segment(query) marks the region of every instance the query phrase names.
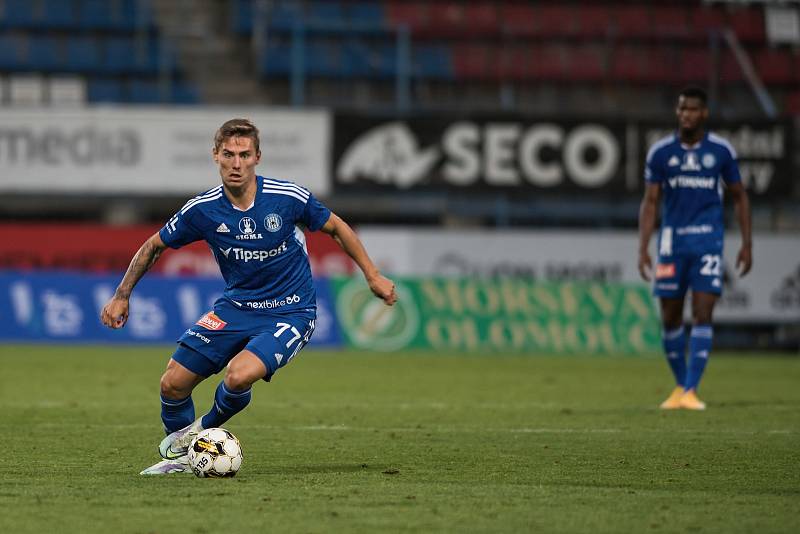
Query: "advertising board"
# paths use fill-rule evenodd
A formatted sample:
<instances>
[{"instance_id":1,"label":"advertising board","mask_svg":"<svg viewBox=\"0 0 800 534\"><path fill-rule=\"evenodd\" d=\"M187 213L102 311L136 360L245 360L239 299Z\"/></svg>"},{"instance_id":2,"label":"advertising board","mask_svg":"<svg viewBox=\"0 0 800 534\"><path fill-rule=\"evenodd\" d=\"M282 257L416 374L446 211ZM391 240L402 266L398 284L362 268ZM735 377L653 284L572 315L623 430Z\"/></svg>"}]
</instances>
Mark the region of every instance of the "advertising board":
<instances>
[{"instance_id":1,"label":"advertising board","mask_svg":"<svg viewBox=\"0 0 800 534\"><path fill-rule=\"evenodd\" d=\"M262 160L258 170L274 178L290 180L308 188L316 195L324 196L329 193L328 160L330 137L330 115L324 110L256 110L239 108L111 107L90 107L77 109L4 109L0 129L0 191L25 193L134 194L148 195L169 194L195 195L218 184L220 177L211 157L214 134L225 121L238 117L250 118L259 129Z\"/></svg>"},{"instance_id":2,"label":"advertising board","mask_svg":"<svg viewBox=\"0 0 800 534\"><path fill-rule=\"evenodd\" d=\"M376 227L361 227L360 235L372 258L385 272L401 276L493 279L503 277L517 277L544 282L582 282L644 284L637 270L638 238L635 231L495 231L483 230L457 231L388 229ZM772 322L791 323L800 321L800 238L790 235L756 234L753 239L754 267L746 277L739 277L734 265L740 242L736 231L728 231L723 262L723 295L715 310L715 320L726 322ZM653 262L656 258L654 238L651 243Z\"/></svg>"},{"instance_id":3,"label":"advertising board","mask_svg":"<svg viewBox=\"0 0 800 534\"><path fill-rule=\"evenodd\" d=\"M660 328L656 311L645 286L609 283L540 282L516 279L442 278L402 278L395 279L399 300L393 307L387 307L375 299L367 287L356 279L337 279L333 281L337 313L343 337L351 347L389 352L404 349L427 349L488 354L506 353L652 355L660 348Z\"/></svg>"},{"instance_id":4,"label":"advertising board","mask_svg":"<svg viewBox=\"0 0 800 534\"><path fill-rule=\"evenodd\" d=\"M645 123L608 120L586 120L552 119L519 115L476 116L434 115L404 117L349 114L336 114L334 121L334 137L331 175L337 192L394 190L471 192L500 191L527 194L550 192L590 195L642 195L645 155L652 144L675 129L675 122ZM729 140L737 152L743 181L754 198L775 197L792 191L792 128L789 122L744 121L712 124L712 129Z\"/></svg>"}]
</instances>

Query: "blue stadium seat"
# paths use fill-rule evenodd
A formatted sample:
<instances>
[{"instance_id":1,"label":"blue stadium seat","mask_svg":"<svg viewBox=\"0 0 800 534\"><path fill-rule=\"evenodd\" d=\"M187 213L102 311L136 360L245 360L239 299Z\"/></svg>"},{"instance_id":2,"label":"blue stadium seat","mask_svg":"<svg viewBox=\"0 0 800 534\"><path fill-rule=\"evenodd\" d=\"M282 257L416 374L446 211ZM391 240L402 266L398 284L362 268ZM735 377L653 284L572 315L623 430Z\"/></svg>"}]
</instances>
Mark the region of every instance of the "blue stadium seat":
<instances>
[{"instance_id":1,"label":"blue stadium seat","mask_svg":"<svg viewBox=\"0 0 800 534\"><path fill-rule=\"evenodd\" d=\"M31 35L29 38L27 65L28 69L39 71L64 71L63 61L60 59L61 49L58 42L55 38L47 36L37 36Z\"/></svg>"},{"instance_id":2,"label":"blue stadium seat","mask_svg":"<svg viewBox=\"0 0 800 534\"><path fill-rule=\"evenodd\" d=\"M267 48L264 54L263 61L261 68L261 75L267 77L277 77L290 75L291 67L291 49L288 45L271 43Z\"/></svg>"},{"instance_id":3,"label":"blue stadium seat","mask_svg":"<svg viewBox=\"0 0 800 534\"><path fill-rule=\"evenodd\" d=\"M385 16L382 4L377 2L358 1L348 5L348 12L350 21L358 26L371 27L383 27L385 23Z\"/></svg>"},{"instance_id":4,"label":"blue stadium seat","mask_svg":"<svg viewBox=\"0 0 800 534\"><path fill-rule=\"evenodd\" d=\"M453 79L453 68L449 46L441 45L420 45L412 47L412 61L414 74L422 78L445 79Z\"/></svg>"},{"instance_id":5,"label":"blue stadium seat","mask_svg":"<svg viewBox=\"0 0 800 534\"><path fill-rule=\"evenodd\" d=\"M159 103L162 101L160 91L160 87L157 80L131 80L128 85L129 93L129 100L132 103L147 104Z\"/></svg>"},{"instance_id":6,"label":"blue stadium seat","mask_svg":"<svg viewBox=\"0 0 800 534\"><path fill-rule=\"evenodd\" d=\"M5 0L3 16L0 20L0 24L6 27L13 28L26 28L35 27L37 23L34 16L34 3L29 0Z\"/></svg>"},{"instance_id":7,"label":"blue stadium seat","mask_svg":"<svg viewBox=\"0 0 800 534\"><path fill-rule=\"evenodd\" d=\"M43 0L42 7L42 16L40 20L40 27L51 28L71 28L77 26L77 19L75 5L72 0Z\"/></svg>"},{"instance_id":8,"label":"blue stadium seat","mask_svg":"<svg viewBox=\"0 0 800 534\"><path fill-rule=\"evenodd\" d=\"M233 10L232 25L234 32L241 34L250 34L253 30L253 22L254 10L251 0L235 0Z\"/></svg>"},{"instance_id":9,"label":"blue stadium seat","mask_svg":"<svg viewBox=\"0 0 800 534\"><path fill-rule=\"evenodd\" d=\"M115 24L114 11L115 4L107 0L80 0L81 7L79 16L80 24L84 29L99 30L110 30L116 28Z\"/></svg>"},{"instance_id":10,"label":"blue stadium seat","mask_svg":"<svg viewBox=\"0 0 800 534\"><path fill-rule=\"evenodd\" d=\"M119 37L112 37L105 40L105 57L103 63L104 69L110 73L124 73L155 74L159 69L159 62L158 49L156 42L150 39L145 43L143 50L139 48L139 44L135 38Z\"/></svg>"},{"instance_id":11,"label":"blue stadium seat","mask_svg":"<svg viewBox=\"0 0 800 534\"><path fill-rule=\"evenodd\" d=\"M321 23L327 25L339 25L343 26L346 22L346 17L344 9L341 3L337 1L330 1L326 0L322 1L318 1L310 2L308 17L313 23Z\"/></svg>"},{"instance_id":12,"label":"blue stadium seat","mask_svg":"<svg viewBox=\"0 0 800 534\"><path fill-rule=\"evenodd\" d=\"M124 99L122 83L119 80L99 78L91 78L88 82L88 100L93 103L104 102L122 102Z\"/></svg>"},{"instance_id":13,"label":"blue stadium seat","mask_svg":"<svg viewBox=\"0 0 800 534\"><path fill-rule=\"evenodd\" d=\"M150 26L149 14L144 4L140 3L139 0L117 0L120 2L114 14L115 18L115 24L117 28L133 30L139 27L145 28Z\"/></svg>"},{"instance_id":14,"label":"blue stadium seat","mask_svg":"<svg viewBox=\"0 0 800 534\"><path fill-rule=\"evenodd\" d=\"M22 36L0 34L0 70L8 70L10 71L23 69L27 62L24 56L25 44L25 40Z\"/></svg>"},{"instance_id":15,"label":"blue stadium seat","mask_svg":"<svg viewBox=\"0 0 800 534\"><path fill-rule=\"evenodd\" d=\"M339 48L331 43L314 42L308 45L306 51L306 68L309 76L324 77L335 77L341 73L339 58Z\"/></svg>"},{"instance_id":16,"label":"blue stadium seat","mask_svg":"<svg viewBox=\"0 0 800 534\"><path fill-rule=\"evenodd\" d=\"M343 44L341 58L341 72L343 76L358 78L364 78L369 76L370 72L370 52L365 41L355 39L351 39Z\"/></svg>"},{"instance_id":17,"label":"blue stadium seat","mask_svg":"<svg viewBox=\"0 0 800 534\"><path fill-rule=\"evenodd\" d=\"M114 37L105 40L105 51L104 66L105 70L111 73L123 73L135 70L135 66L136 52L132 38L118 37Z\"/></svg>"},{"instance_id":18,"label":"blue stadium seat","mask_svg":"<svg viewBox=\"0 0 800 534\"><path fill-rule=\"evenodd\" d=\"M102 66L101 53L97 42L93 37L76 36L68 38L66 48L66 57L65 66L69 71L80 72L95 72L101 70Z\"/></svg>"},{"instance_id":19,"label":"blue stadium seat","mask_svg":"<svg viewBox=\"0 0 800 534\"><path fill-rule=\"evenodd\" d=\"M271 29L278 30L292 30L298 22L302 22L305 18L301 6L295 2L287 2L283 0L277 0L272 3L272 8L269 14L269 24Z\"/></svg>"},{"instance_id":20,"label":"blue stadium seat","mask_svg":"<svg viewBox=\"0 0 800 534\"><path fill-rule=\"evenodd\" d=\"M396 76L397 68L397 52L396 47L392 44L385 44L371 47L372 51L370 58L371 77L376 78L384 78Z\"/></svg>"},{"instance_id":21,"label":"blue stadium seat","mask_svg":"<svg viewBox=\"0 0 800 534\"><path fill-rule=\"evenodd\" d=\"M200 102L199 92L197 87L192 83L185 81L178 82L173 82L171 98L173 103L178 104L196 104Z\"/></svg>"}]
</instances>

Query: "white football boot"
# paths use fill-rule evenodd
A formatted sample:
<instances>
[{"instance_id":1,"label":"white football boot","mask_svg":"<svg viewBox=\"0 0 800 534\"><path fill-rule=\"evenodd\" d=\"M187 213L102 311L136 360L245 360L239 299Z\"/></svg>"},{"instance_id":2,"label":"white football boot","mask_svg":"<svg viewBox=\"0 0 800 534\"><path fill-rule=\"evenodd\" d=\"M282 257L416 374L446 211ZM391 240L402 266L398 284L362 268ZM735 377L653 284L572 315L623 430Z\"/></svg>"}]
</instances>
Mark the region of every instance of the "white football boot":
<instances>
[{"instance_id":1,"label":"white football boot","mask_svg":"<svg viewBox=\"0 0 800 534\"><path fill-rule=\"evenodd\" d=\"M191 472L188 460L188 456L185 455L173 460L163 460L147 468L140 472L140 475L161 475L186 472Z\"/></svg>"},{"instance_id":2,"label":"white football boot","mask_svg":"<svg viewBox=\"0 0 800 534\"><path fill-rule=\"evenodd\" d=\"M166 460L174 460L186 455L190 444L197 435L202 429L200 417L196 421L184 428L174 432L165 437L161 442L159 446L159 454Z\"/></svg>"}]
</instances>

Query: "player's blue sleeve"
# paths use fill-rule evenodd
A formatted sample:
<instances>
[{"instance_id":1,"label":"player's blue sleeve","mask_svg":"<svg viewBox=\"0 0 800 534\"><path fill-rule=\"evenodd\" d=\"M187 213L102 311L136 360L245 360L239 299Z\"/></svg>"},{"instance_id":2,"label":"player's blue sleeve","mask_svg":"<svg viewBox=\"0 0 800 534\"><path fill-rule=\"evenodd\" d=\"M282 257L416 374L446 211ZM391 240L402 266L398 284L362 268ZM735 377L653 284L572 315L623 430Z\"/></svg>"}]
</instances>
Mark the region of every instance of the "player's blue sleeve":
<instances>
[{"instance_id":1,"label":"player's blue sleeve","mask_svg":"<svg viewBox=\"0 0 800 534\"><path fill-rule=\"evenodd\" d=\"M188 211L182 214L180 210L171 218L160 231L159 234L162 240L168 247L176 249L203 238L202 234L193 223L192 218L193 211Z\"/></svg>"},{"instance_id":2,"label":"player's blue sleeve","mask_svg":"<svg viewBox=\"0 0 800 534\"><path fill-rule=\"evenodd\" d=\"M331 211L318 200L316 198L313 194L310 194L308 199L304 206L303 212L301 216L301 220L306 227L311 231L317 231L327 222L330 217Z\"/></svg>"},{"instance_id":3,"label":"player's blue sleeve","mask_svg":"<svg viewBox=\"0 0 800 534\"><path fill-rule=\"evenodd\" d=\"M644 176L646 183L662 183L665 178L663 170L661 151L654 147L650 149L647 155L644 173Z\"/></svg>"},{"instance_id":4,"label":"player's blue sleeve","mask_svg":"<svg viewBox=\"0 0 800 534\"><path fill-rule=\"evenodd\" d=\"M729 184L741 182L741 177L736 157L736 153L724 147L723 146L722 151L724 155L722 163L720 167L720 174L725 183Z\"/></svg>"}]
</instances>

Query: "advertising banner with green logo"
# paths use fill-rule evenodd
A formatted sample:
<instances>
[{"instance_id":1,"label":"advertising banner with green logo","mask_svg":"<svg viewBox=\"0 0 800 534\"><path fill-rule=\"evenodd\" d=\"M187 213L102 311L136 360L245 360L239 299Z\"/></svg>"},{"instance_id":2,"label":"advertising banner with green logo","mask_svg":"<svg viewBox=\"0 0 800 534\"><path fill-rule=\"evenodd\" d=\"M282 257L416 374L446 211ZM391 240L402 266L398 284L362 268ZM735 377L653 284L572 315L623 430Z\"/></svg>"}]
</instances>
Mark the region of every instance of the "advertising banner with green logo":
<instances>
[{"instance_id":1,"label":"advertising banner with green logo","mask_svg":"<svg viewBox=\"0 0 800 534\"><path fill-rule=\"evenodd\" d=\"M653 300L646 286L610 283L551 283L512 279L424 278L395 278L399 300L390 308L374 297L361 278L333 278L332 283L337 315L346 344L351 347L383 351L418 348L486 353L603 354L651 355L660 351L660 326Z\"/></svg>"}]
</instances>

